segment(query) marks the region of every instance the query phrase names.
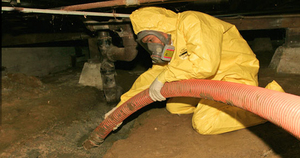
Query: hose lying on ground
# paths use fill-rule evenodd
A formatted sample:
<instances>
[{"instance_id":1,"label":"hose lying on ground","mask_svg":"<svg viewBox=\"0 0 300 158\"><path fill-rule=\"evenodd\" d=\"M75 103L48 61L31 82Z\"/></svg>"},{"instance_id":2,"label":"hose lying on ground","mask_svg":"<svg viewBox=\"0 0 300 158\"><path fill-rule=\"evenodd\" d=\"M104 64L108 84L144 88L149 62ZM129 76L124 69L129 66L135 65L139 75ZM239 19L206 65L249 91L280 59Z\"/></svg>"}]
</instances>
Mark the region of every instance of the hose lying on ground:
<instances>
[{"instance_id":1,"label":"hose lying on ground","mask_svg":"<svg viewBox=\"0 0 300 158\"><path fill-rule=\"evenodd\" d=\"M189 97L202 98L221 102L247 110L281 127L299 139L300 137L300 97L295 95L276 91L254 86L252 86L236 83L220 81L192 79L182 81L166 83L160 92L165 98L174 97ZM133 113L145 106L153 102L148 93L148 89L146 89L124 103L120 106L102 122L100 124L91 134L87 140L83 143L84 149L89 149L103 142L107 135L112 131L114 127L120 123Z\"/></svg>"}]
</instances>

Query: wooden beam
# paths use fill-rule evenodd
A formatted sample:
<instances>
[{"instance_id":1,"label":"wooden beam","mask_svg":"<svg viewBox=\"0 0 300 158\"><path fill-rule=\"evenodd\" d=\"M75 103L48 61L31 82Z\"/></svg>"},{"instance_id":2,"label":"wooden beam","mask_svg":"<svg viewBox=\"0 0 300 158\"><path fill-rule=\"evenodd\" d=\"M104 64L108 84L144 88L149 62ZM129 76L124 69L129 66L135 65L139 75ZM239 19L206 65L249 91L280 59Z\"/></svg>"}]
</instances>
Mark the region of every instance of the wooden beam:
<instances>
[{"instance_id":1,"label":"wooden beam","mask_svg":"<svg viewBox=\"0 0 300 158\"><path fill-rule=\"evenodd\" d=\"M259 16L244 16L232 17L228 17L218 18L220 19L235 25L239 30L251 30L270 29L289 28L296 28L300 27L300 14L297 14L293 15L279 15Z\"/></svg>"}]
</instances>

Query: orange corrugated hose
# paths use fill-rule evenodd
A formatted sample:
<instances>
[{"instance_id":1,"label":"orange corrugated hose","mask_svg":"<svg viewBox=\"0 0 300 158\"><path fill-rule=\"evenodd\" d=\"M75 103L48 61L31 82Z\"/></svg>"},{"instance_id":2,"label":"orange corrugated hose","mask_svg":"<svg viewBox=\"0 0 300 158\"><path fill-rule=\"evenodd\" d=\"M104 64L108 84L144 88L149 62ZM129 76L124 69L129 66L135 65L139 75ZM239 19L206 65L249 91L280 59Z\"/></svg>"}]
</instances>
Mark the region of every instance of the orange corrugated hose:
<instances>
[{"instance_id":1,"label":"orange corrugated hose","mask_svg":"<svg viewBox=\"0 0 300 158\"><path fill-rule=\"evenodd\" d=\"M167 83L164 86L161 91L162 95L167 98L172 97L191 97L208 99L230 104L249 111L260 116L281 127L299 139L300 137L300 97L295 95L276 91L254 86L252 86L236 83L220 81L208 80L191 79L182 81ZM138 94L127 101L118 108L102 122L100 124L91 134L89 138L83 143L84 148L88 149L102 142L115 126L120 123L133 113L145 106L153 102L149 96L148 89Z\"/></svg>"}]
</instances>

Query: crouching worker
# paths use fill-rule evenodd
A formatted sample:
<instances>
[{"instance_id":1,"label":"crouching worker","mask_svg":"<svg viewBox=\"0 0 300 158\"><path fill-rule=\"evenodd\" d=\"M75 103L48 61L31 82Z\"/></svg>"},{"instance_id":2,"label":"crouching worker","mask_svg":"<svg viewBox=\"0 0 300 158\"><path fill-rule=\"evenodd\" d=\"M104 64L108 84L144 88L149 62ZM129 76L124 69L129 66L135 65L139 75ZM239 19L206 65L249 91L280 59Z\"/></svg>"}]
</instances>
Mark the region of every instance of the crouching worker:
<instances>
[{"instance_id":1,"label":"crouching worker","mask_svg":"<svg viewBox=\"0 0 300 158\"><path fill-rule=\"evenodd\" d=\"M170 10L156 7L146 7L134 11L130 16L134 32L137 34L137 41L141 45L149 52L154 66L138 77L130 90L121 96L121 100L117 106L121 105L129 99L149 87L149 95L153 101L163 101L167 99L161 95L160 91L164 83L189 79L206 79L233 82L242 84L258 86L257 74L259 69L259 62L247 43L242 37L235 26L203 13L194 11L187 11L177 14ZM192 124L194 129L201 134L218 134L233 131L260 124L267 121L252 113L242 109L222 103L204 99L194 98L179 98L170 98L167 102L166 109L173 114L188 114L193 113Z\"/></svg>"}]
</instances>

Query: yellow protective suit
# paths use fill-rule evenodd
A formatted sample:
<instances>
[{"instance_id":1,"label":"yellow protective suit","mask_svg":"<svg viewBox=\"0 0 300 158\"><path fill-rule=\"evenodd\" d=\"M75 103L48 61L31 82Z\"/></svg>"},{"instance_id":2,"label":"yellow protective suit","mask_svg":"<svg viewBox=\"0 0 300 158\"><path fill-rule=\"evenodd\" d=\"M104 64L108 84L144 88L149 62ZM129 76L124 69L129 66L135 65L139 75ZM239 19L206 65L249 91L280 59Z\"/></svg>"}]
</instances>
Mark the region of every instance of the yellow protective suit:
<instances>
[{"instance_id":1,"label":"yellow protective suit","mask_svg":"<svg viewBox=\"0 0 300 158\"><path fill-rule=\"evenodd\" d=\"M163 8L153 7L148 7L134 11L130 16L134 32L136 34L144 30L151 30L160 31L171 35L175 51L171 60L168 65L153 65L153 67L142 74L135 82L132 87L128 92L121 96L121 102L116 106L119 106L132 97L142 91L148 88L157 77L162 83L195 78L196 79L206 79L226 81L258 86L257 75L259 67L259 63L254 54L246 42L239 33L235 26L203 13L194 11L188 11L176 14L172 11ZM170 98L167 103L167 110L175 114L185 114L194 113L192 123L195 130L202 134L217 134L236 130L266 122L266 121L256 115L242 109L210 100L193 98Z\"/></svg>"}]
</instances>

